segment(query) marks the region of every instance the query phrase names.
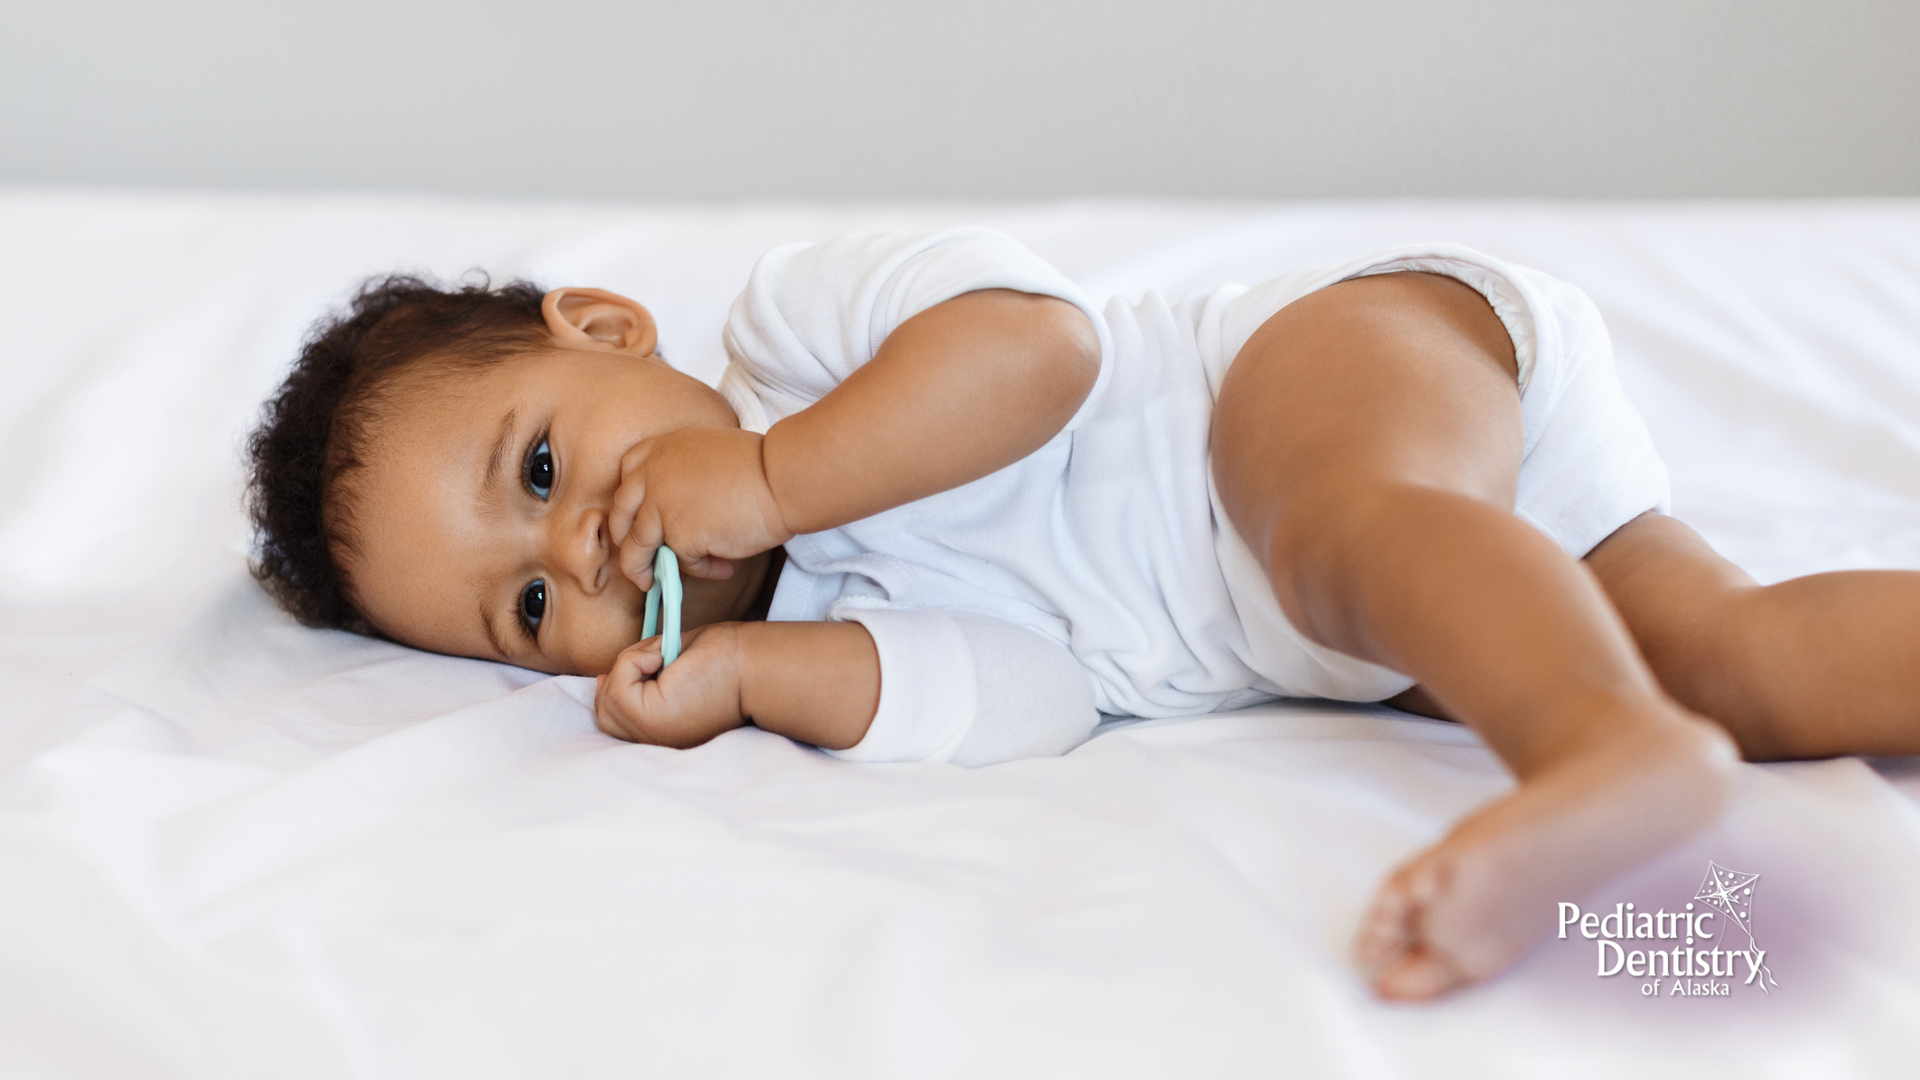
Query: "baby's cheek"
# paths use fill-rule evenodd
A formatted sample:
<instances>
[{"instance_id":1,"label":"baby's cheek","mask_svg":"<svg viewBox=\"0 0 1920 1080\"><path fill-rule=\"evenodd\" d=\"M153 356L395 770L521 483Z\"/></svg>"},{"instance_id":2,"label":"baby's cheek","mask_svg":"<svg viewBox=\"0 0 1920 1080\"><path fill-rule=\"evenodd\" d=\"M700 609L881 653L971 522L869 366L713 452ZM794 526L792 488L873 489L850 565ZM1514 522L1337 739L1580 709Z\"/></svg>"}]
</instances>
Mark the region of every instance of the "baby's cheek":
<instances>
[{"instance_id":1,"label":"baby's cheek","mask_svg":"<svg viewBox=\"0 0 1920 1080\"><path fill-rule=\"evenodd\" d=\"M572 631L566 655L576 675L600 675L609 672L621 652L641 639L641 619L639 613L626 611L624 605L597 601L591 618L582 620Z\"/></svg>"}]
</instances>

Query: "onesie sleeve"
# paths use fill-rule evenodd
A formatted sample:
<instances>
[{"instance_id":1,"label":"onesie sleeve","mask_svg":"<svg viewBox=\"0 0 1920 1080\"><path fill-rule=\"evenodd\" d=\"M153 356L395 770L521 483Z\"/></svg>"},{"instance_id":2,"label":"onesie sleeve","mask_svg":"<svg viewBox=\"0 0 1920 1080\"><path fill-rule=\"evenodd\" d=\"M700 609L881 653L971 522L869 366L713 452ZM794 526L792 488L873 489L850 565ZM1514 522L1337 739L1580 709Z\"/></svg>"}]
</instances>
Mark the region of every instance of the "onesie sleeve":
<instances>
[{"instance_id":1,"label":"onesie sleeve","mask_svg":"<svg viewBox=\"0 0 1920 1080\"><path fill-rule=\"evenodd\" d=\"M1112 342L1104 318L1075 284L1012 238L986 228L960 228L926 235L874 234L849 236L821 243L791 243L763 254L730 310L722 338L731 362L719 386L747 429L760 432L818 400L873 357L887 337L904 321L946 300L980 289L1001 288L1055 297L1078 306L1092 321L1101 344L1101 373L1087 401L1092 402L1107 379ZM1087 411L1085 403L1067 427L1071 429Z\"/></svg>"},{"instance_id":2,"label":"onesie sleeve","mask_svg":"<svg viewBox=\"0 0 1920 1080\"><path fill-rule=\"evenodd\" d=\"M1098 722L1091 680L1066 648L1035 633L1002 620L935 609L844 608L834 612L840 619L861 623L875 640L881 667L880 702L866 736L852 748L826 752L846 760L868 762L943 761L970 767L1027 757L1059 755L1084 742Z\"/></svg>"}]
</instances>

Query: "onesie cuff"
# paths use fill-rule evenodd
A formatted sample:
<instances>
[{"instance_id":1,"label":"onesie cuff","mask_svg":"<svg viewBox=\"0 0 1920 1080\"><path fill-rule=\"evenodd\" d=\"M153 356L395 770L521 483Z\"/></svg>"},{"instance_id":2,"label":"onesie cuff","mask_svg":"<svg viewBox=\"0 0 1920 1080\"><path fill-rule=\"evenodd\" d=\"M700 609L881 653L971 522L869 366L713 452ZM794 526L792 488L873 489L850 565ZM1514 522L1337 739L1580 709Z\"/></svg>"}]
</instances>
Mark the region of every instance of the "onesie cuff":
<instances>
[{"instance_id":1,"label":"onesie cuff","mask_svg":"<svg viewBox=\"0 0 1920 1080\"><path fill-rule=\"evenodd\" d=\"M825 751L843 760L867 762L947 761L965 741L976 714L976 681L972 653L963 630L952 616L936 608L899 609L858 607L837 603L828 613L829 620L857 622L867 630L876 645L881 671L879 706L865 737L851 748Z\"/></svg>"}]
</instances>

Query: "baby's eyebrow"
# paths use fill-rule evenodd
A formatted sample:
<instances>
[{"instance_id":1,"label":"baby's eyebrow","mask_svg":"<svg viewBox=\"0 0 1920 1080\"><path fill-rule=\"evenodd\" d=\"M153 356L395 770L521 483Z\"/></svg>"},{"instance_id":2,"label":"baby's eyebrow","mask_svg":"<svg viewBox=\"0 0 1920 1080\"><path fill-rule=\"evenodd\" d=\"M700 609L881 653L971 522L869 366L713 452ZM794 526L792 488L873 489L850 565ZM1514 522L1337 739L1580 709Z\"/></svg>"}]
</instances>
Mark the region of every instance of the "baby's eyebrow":
<instances>
[{"instance_id":1,"label":"baby's eyebrow","mask_svg":"<svg viewBox=\"0 0 1920 1080\"><path fill-rule=\"evenodd\" d=\"M516 425L517 409L510 409L503 418L497 438L491 450L482 489L483 501L491 501L492 492L497 486L502 465L509 453Z\"/></svg>"}]
</instances>

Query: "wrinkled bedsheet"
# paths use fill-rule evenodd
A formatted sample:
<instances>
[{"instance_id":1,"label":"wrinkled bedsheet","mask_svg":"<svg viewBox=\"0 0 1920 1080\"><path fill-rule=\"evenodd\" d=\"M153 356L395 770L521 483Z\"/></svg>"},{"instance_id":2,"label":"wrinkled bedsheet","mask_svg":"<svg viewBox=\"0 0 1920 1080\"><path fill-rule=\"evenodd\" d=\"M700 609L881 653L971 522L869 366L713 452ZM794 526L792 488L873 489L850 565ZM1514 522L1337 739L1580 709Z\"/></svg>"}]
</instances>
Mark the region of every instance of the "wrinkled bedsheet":
<instances>
[{"instance_id":1,"label":"wrinkled bedsheet","mask_svg":"<svg viewBox=\"0 0 1920 1080\"><path fill-rule=\"evenodd\" d=\"M1112 725L1068 756L982 768L848 765L750 728L685 753L617 743L592 729L589 680L550 677L292 626L245 577L238 457L246 428L310 322L363 274L404 268L610 287L651 305L669 358L711 381L725 362L716 330L755 255L773 243L857 231L981 223L1011 232L1096 294L1177 293L1420 240L1461 241L1581 284L1610 321L1624 379L1674 471L1677 513L1765 581L1836 567L1920 567L1920 203L1695 205L1071 203L1009 206L645 206L0 189L0 432L8 464L0 516L0 1077L910 1077L1883 1076L1920 1068L1920 769L1907 759L1752 766L1719 824L1575 903L1584 911L1681 910L1717 864L1745 880L1715 941L1766 951L1765 990L1732 975L1681 996L1626 972L1603 976L1604 939L1548 939L1506 977L1428 1008L1373 1001L1346 957L1353 926L1379 878L1510 781L1470 731L1373 707L1289 703L1191 720Z\"/></svg>"}]
</instances>

